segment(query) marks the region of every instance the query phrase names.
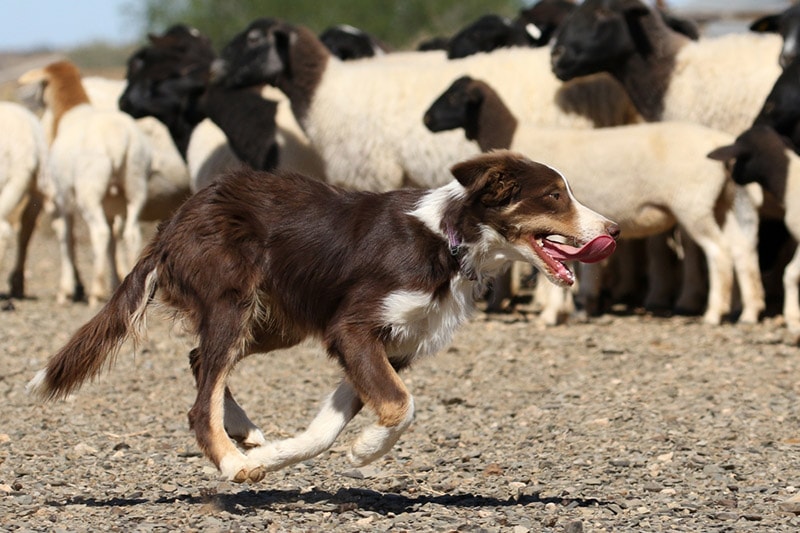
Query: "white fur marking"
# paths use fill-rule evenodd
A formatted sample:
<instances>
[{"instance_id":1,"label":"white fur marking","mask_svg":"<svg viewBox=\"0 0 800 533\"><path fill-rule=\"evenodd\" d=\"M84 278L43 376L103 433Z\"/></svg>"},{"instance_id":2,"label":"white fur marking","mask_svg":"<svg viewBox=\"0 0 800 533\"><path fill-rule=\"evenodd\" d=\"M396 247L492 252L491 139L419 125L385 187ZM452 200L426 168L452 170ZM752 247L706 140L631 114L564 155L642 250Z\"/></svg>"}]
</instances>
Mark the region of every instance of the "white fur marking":
<instances>
[{"instance_id":1,"label":"white fur marking","mask_svg":"<svg viewBox=\"0 0 800 533\"><path fill-rule=\"evenodd\" d=\"M47 368L38 371L35 375L29 382L26 386L26 393L31 394L39 395L43 395L46 391L44 389L44 383L46 379L47 375Z\"/></svg>"},{"instance_id":2,"label":"white fur marking","mask_svg":"<svg viewBox=\"0 0 800 533\"><path fill-rule=\"evenodd\" d=\"M409 426L413 420L415 412L413 397L409 397L408 409L405 418L396 426L390 427L374 424L364 429L352 445L348 453L348 458L355 466L363 466L382 456L390 450Z\"/></svg>"},{"instance_id":3,"label":"white fur marking","mask_svg":"<svg viewBox=\"0 0 800 533\"><path fill-rule=\"evenodd\" d=\"M251 450L247 454L248 458L256 460L269 471L274 471L313 457L330 448L335 440L350 420L355 416L361 405L357 394L348 382L342 382L333 393L324 400L318 413L304 432L297 436L291 438L270 442Z\"/></svg>"}]
</instances>

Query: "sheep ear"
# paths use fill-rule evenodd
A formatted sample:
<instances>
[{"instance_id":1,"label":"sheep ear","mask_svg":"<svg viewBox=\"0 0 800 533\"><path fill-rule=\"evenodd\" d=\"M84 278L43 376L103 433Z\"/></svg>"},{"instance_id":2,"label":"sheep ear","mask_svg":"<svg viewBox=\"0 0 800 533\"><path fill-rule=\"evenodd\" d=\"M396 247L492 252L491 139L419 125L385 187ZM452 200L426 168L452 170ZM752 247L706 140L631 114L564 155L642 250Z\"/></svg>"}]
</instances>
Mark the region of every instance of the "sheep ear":
<instances>
[{"instance_id":1,"label":"sheep ear","mask_svg":"<svg viewBox=\"0 0 800 533\"><path fill-rule=\"evenodd\" d=\"M273 47L269 52L267 59L267 65L268 72L275 73L283 73L290 76L291 74L290 50L294 37L294 32L287 28L280 27L273 30Z\"/></svg>"},{"instance_id":2,"label":"sheep ear","mask_svg":"<svg viewBox=\"0 0 800 533\"><path fill-rule=\"evenodd\" d=\"M771 15L763 16L752 23L749 27L750 31L765 33L777 33L779 30L779 26L780 14L773 14Z\"/></svg>"},{"instance_id":3,"label":"sheep ear","mask_svg":"<svg viewBox=\"0 0 800 533\"><path fill-rule=\"evenodd\" d=\"M734 142L734 144L717 148L706 155L710 159L725 162L738 158L743 152L742 147Z\"/></svg>"},{"instance_id":4,"label":"sheep ear","mask_svg":"<svg viewBox=\"0 0 800 533\"><path fill-rule=\"evenodd\" d=\"M43 69L35 69L27 71L18 78L18 83L21 85L25 85L37 83L41 83L45 82L48 78L47 72Z\"/></svg>"},{"instance_id":5,"label":"sheep ear","mask_svg":"<svg viewBox=\"0 0 800 533\"><path fill-rule=\"evenodd\" d=\"M622 0L617 5L619 10L629 16L644 16L651 13L651 9L640 0Z\"/></svg>"}]
</instances>

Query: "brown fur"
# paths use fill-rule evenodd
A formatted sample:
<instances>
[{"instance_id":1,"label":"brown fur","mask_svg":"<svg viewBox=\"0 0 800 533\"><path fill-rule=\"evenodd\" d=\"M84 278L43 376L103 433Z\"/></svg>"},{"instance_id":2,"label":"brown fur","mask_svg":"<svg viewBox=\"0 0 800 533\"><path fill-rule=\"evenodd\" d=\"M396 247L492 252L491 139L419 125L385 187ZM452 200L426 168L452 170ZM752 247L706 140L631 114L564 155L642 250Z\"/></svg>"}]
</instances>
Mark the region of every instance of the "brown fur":
<instances>
[{"instance_id":1,"label":"brown fur","mask_svg":"<svg viewBox=\"0 0 800 533\"><path fill-rule=\"evenodd\" d=\"M172 219L161 224L157 234L110 301L48 363L43 381L36 385L46 398L62 397L99 372L141 320L146 305L155 297L178 314L200 339L189 359L199 392L188 416L201 450L219 467L223 459L240 455L223 428L224 398L234 398L224 383L237 362L248 355L292 346L310 335L322 340L330 356L339 362L359 399L355 411L365 404L376 412L380 426L397 427L414 411L411 396L396 371L409 365L417 355L396 347L391 325L381 313L387 296L399 290L421 292L441 301L452 294L455 276L482 278L481 264L467 263L450 242L410 213L429 192L421 190L400 190L381 194L340 190L314 179L291 173L269 174L244 169L222 177L187 200ZM466 196L448 201L439 228L465 248L483 239L479 224L491 227L510 242L522 242L542 233L576 234L577 214L563 180L555 171L509 151L487 153L452 167L452 173L466 190ZM238 470L230 479L256 481L265 475L262 469ZM616 236L616 226L598 216L597 230Z\"/></svg>"},{"instance_id":2,"label":"brown fur","mask_svg":"<svg viewBox=\"0 0 800 533\"><path fill-rule=\"evenodd\" d=\"M44 69L47 85L45 89L45 102L52 111L53 115L53 121L52 138L57 135L59 123L63 115L75 106L91 102L82 85L80 71L74 64L68 61L60 61L47 65Z\"/></svg>"}]
</instances>

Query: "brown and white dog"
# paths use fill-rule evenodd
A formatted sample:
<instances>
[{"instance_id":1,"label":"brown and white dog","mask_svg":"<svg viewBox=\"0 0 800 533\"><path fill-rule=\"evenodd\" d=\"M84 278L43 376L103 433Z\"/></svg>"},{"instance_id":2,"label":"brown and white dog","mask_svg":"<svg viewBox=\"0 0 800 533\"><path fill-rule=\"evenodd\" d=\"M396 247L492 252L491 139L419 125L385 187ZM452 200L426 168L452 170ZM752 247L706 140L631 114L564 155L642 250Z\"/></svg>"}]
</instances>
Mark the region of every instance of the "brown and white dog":
<instances>
[{"instance_id":1,"label":"brown and white dog","mask_svg":"<svg viewBox=\"0 0 800 533\"><path fill-rule=\"evenodd\" d=\"M377 422L363 430L349 450L349 459L360 466L386 454L414 418L414 401L397 373L421 356L437 352L449 342L456 328L470 318L480 286L512 261L528 261L556 284L571 285L574 279L562 260L599 261L612 253L619 230L615 224L577 202L562 174L510 151L496 151L457 164L450 170L457 180L433 190L399 190L386 193L347 192L297 174L273 174L242 170L222 177L190 198L169 221L165 222L106 306L80 329L32 380L28 387L48 399L66 396L99 372L127 337L137 333L149 302L157 299L185 320L200 340L189 356L198 391L188 417L200 447L229 481L260 481L266 473L313 457L328 449L346 425L365 404L377 413ZM225 382L237 362L250 354L294 346L309 335L321 339L329 355L340 363L345 375L337 389L324 400L320 411L302 435L269 443L230 394Z\"/></svg>"}]
</instances>

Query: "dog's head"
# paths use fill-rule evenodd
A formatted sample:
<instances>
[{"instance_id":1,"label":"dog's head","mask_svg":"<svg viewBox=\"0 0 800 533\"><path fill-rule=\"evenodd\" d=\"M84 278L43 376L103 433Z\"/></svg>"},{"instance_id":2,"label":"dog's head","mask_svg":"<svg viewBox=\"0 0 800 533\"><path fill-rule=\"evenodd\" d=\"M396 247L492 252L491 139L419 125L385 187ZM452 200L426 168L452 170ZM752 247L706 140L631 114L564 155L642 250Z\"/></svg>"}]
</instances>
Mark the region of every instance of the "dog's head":
<instances>
[{"instance_id":1,"label":"dog's head","mask_svg":"<svg viewBox=\"0 0 800 533\"><path fill-rule=\"evenodd\" d=\"M554 283L563 286L570 286L574 281L574 276L564 264L565 261L597 262L609 256L615 250L619 229L616 224L581 204L574 196L565 178L556 170L510 151L503 150L486 153L456 165L450 170L465 190L465 197L446 211L443 220L443 229L453 245L465 245L471 266L477 272L491 272L507 261L521 260L531 263Z\"/></svg>"}]
</instances>

